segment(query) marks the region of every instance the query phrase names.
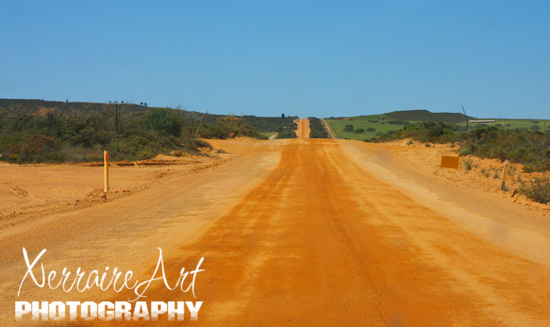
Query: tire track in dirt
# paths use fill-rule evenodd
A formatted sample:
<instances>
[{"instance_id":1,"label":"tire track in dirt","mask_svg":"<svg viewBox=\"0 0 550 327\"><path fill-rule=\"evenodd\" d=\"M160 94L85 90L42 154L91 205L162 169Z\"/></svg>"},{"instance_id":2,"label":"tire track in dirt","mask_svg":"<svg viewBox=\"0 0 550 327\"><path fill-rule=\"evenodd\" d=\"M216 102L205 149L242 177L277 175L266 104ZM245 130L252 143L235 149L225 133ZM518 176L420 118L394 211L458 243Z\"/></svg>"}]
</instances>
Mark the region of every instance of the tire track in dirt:
<instances>
[{"instance_id":1,"label":"tire track in dirt","mask_svg":"<svg viewBox=\"0 0 550 327\"><path fill-rule=\"evenodd\" d=\"M335 135L332 129L328 123L327 123L325 119L321 119L321 120L325 127L331 139L336 139Z\"/></svg>"}]
</instances>

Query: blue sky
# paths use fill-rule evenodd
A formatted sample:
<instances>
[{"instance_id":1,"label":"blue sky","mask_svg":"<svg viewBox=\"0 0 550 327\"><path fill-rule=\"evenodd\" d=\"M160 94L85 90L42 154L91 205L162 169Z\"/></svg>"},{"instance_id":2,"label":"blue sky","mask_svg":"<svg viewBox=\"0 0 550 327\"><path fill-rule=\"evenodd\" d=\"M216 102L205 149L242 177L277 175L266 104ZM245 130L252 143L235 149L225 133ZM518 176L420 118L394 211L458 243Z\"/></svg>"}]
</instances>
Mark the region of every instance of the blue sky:
<instances>
[{"instance_id":1,"label":"blue sky","mask_svg":"<svg viewBox=\"0 0 550 327\"><path fill-rule=\"evenodd\" d=\"M383 113L396 110L425 109L436 112L459 111L462 103L470 115L479 117L526 118L550 118L550 1L139 1L4 1L0 1L0 98L23 98L98 102L119 101L147 102L151 106L180 106L189 110L268 116L280 114L325 117Z\"/></svg>"}]
</instances>

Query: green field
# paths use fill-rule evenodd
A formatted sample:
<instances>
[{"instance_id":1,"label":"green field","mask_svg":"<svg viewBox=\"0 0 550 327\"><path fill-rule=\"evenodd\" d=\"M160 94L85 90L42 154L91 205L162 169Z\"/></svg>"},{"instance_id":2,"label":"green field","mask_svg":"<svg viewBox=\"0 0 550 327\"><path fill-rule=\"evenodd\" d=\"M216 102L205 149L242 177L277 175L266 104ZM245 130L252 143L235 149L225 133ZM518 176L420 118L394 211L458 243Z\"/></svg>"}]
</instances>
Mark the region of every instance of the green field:
<instances>
[{"instance_id":1,"label":"green field","mask_svg":"<svg viewBox=\"0 0 550 327\"><path fill-rule=\"evenodd\" d=\"M353 117L334 119L325 119L335 134L336 138L358 140L362 141L376 136L376 133L381 132L383 133L388 131L401 129L404 125L392 124L386 123L393 120L383 114L379 115L374 115ZM344 131L345 125L353 125L354 130L361 129L366 131L362 133ZM367 131L372 128L375 131Z\"/></svg>"},{"instance_id":2,"label":"green field","mask_svg":"<svg viewBox=\"0 0 550 327\"><path fill-rule=\"evenodd\" d=\"M403 128L403 124L398 124L395 122L402 122L406 121L413 124L420 122L427 117L424 111L421 116L415 117L415 111L411 111L412 114L406 115L406 112L399 112L401 115L389 114L384 114L361 116L341 118L329 118L325 119L333 131L336 137L342 139L363 140L375 137L377 133L384 133L393 130L398 130ZM550 128L550 120L522 119L500 119L488 118L496 121L496 123L490 124L470 124L470 129L491 125L499 126L507 129L512 128L527 129L545 131ZM457 116L448 115L448 120L444 114L439 114L435 120L440 120L453 122L460 126L466 126L466 122L457 122ZM344 131L346 125L353 125L354 131ZM362 129L366 131L359 133L358 129Z\"/></svg>"},{"instance_id":3,"label":"green field","mask_svg":"<svg viewBox=\"0 0 550 327\"><path fill-rule=\"evenodd\" d=\"M497 123L501 125L506 128L521 128L519 129L526 128L533 129L533 126L538 126L538 130L545 131L545 126L550 129L550 120L525 119L495 119Z\"/></svg>"}]
</instances>

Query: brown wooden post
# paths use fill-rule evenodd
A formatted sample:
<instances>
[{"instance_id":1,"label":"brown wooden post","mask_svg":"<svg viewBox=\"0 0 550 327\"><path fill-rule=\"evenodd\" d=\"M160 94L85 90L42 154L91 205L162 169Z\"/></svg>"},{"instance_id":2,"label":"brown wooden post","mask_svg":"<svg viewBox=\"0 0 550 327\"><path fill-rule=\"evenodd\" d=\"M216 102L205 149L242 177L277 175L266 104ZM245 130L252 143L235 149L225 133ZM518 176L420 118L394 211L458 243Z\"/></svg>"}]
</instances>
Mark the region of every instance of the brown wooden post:
<instances>
[{"instance_id":1,"label":"brown wooden post","mask_svg":"<svg viewBox=\"0 0 550 327\"><path fill-rule=\"evenodd\" d=\"M509 161L506 160L504 164L504 166L502 176L501 186L501 190L505 190L505 183L507 178L508 172L509 167L510 165Z\"/></svg>"}]
</instances>

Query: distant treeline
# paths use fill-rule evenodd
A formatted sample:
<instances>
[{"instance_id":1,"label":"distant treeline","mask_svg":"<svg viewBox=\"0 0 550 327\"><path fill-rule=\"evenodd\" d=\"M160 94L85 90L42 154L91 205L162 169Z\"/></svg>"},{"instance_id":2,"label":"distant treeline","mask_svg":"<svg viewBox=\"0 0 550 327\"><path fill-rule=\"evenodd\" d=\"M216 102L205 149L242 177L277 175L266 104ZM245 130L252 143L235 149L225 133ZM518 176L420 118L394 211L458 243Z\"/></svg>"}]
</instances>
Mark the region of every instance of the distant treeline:
<instances>
[{"instance_id":1,"label":"distant treeline","mask_svg":"<svg viewBox=\"0 0 550 327\"><path fill-rule=\"evenodd\" d=\"M181 151L191 150L192 141L197 137L222 139L243 136L264 139L266 138L247 122L264 122L263 129L280 132L280 137L289 131L294 124L291 118L262 118L250 116L246 118L231 116L217 116L207 119L210 115L199 114L189 115L186 111L167 108L149 108L144 105L126 104L54 102L39 100L12 100L0 99L0 160L17 163L30 162L82 162L102 160L102 150L108 150L113 160L138 160L148 158L177 149Z\"/></svg>"},{"instance_id":2,"label":"distant treeline","mask_svg":"<svg viewBox=\"0 0 550 327\"><path fill-rule=\"evenodd\" d=\"M280 117L263 117L251 115L243 115L239 116L231 115L225 115L209 114L187 111L181 111L182 116L185 118L192 118L201 121L203 120L207 123L212 123L219 120L222 120L228 117L232 117L241 121L251 126L261 133L277 133L277 138L281 139L288 138L296 138L296 133L295 133L297 126L294 121L299 118L295 116L285 116L284 114Z\"/></svg>"},{"instance_id":3,"label":"distant treeline","mask_svg":"<svg viewBox=\"0 0 550 327\"><path fill-rule=\"evenodd\" d=\"M271 132L276 132L278 139L292 138L296 138L296 133L295 133L297 126L294 121L299 117L292 116L272 117L259 117L246 115L239 118L244 121L244 122L255 128L260 132L264 133Z\"/></svg>"}]
</instances>

